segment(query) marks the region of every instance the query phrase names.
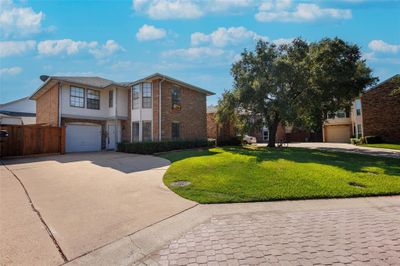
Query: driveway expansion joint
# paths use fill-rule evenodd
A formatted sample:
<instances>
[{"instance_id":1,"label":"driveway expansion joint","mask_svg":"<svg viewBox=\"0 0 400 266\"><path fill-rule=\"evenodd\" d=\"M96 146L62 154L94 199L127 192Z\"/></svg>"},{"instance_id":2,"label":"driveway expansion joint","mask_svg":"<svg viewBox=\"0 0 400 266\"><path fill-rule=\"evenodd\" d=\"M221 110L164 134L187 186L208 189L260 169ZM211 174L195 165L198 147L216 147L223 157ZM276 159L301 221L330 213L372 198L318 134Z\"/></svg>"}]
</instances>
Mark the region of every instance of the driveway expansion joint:
<instances>
[{"instance_id":1,"label":"driveway expansion joint","mask_svg":"<svg viewBox=\"0 0 400 266\"><path fill-rule=\"evenodd\" d=\"M1 161L2 165L13 175L20 184L24 191L27 198L32 209L32 211L36 213L38 217L55 246L64 262L64 263L68 262L68 260L50 229L46 222L44 220L39 210L35 207L31 198L26 188L22 182L14 172L10 169L7 166L3 161Z\"/></svg>"}]
</instances>

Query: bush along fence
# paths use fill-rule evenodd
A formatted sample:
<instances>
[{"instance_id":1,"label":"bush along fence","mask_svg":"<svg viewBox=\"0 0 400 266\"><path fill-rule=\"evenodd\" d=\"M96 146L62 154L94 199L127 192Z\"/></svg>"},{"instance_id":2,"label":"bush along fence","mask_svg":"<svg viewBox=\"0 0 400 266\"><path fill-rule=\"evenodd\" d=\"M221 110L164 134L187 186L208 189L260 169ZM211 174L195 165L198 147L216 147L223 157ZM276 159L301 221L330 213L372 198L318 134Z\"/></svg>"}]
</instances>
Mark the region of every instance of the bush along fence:
<instances>
[{"instance_id":1,"label":"bush along fence","mask_svg":"<svg viewBox=\"0 0 400 266\"><path fill-rule=\"evenodd\" d=\"M182 140L170 141L148 142L136 142L132 143L128 142L123 142L118 144L118 151L121 152L141 154L152 154L162 152L166 152L175 150L188 149L210 147L214 147L216 143L215 144L215 140Z\"/></svg>"}]
</instances>

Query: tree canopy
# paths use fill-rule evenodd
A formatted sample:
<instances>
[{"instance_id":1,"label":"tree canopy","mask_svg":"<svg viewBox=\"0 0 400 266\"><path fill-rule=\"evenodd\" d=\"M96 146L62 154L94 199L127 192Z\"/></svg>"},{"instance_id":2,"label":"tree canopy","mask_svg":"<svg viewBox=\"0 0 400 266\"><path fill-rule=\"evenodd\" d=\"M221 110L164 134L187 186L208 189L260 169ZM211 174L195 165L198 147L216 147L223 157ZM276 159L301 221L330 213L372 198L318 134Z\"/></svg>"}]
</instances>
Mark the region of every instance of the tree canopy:
<instances>
[{"instance_id":1,"label":"tree canopy","mask_svg":"<svg viewBox=\"0 0 400 266\"><path fill-rule=\"evenodd\" d=\"M234 81L232 90L225 91L219 102L217 116L219 121L234 119L238 122L239 128L243 133L253 128L259 128L264 125L268 127L269 133L269 147L275 146L275 136L279 123L286 124L300 124L314 131L321 130L323 122L329 112L334 112L349 106L352 100L356 97L368 86L375 82L376 78L372 77L372 72L361 55L360 48L356 45L348 43L340 39L323 39L318 42L310 43L298 38L289 43L278 45L261 40L257 42L254 52L246 50L241 54L241 59L232 65L231 72Z\"/></svg>"}]
</instances>

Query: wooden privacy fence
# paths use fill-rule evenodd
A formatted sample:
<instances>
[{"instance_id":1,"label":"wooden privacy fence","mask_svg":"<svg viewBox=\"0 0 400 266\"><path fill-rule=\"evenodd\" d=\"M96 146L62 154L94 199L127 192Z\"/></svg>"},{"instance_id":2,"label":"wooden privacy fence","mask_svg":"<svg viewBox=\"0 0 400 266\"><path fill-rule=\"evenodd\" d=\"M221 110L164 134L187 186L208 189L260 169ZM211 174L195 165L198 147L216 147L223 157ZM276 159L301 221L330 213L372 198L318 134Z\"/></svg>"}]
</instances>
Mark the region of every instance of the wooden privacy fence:
<instances>
[{"instance_id":1,"label":"wooden privacy fence","mask_svg":"<svg viewBox=\"0 0 400 266\"><path fill-rule=\"evenodd\" d=\"M63 154L65 153L65 127L56 127L36 125L1 125L0 129L8 133L8 137L0 136L0 157L33 155L38 154L52 154L56 153Z\"/></svg>"}]
</instances>

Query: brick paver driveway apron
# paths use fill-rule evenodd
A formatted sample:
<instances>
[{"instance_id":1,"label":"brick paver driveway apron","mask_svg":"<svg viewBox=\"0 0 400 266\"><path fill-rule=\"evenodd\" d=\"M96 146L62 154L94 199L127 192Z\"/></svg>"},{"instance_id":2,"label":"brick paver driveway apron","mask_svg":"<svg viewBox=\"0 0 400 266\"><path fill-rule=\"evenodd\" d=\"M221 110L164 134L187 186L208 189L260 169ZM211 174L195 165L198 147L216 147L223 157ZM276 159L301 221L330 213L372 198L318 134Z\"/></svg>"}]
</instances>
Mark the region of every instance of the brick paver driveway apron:
<instances>
[{"instance_id":1,"label":"brick paver driveway apron","mask_svg":"<svg viewBox=\"0 0 400 266\"><path fill-rule=\"evenodd\" d=\"M248 214L217 215L188 232L178 239L174 240L162 249L152 255L151 261L161 265L307 265L342 265L346 264L355 265L400 265L400 206L390 206L381 208L346 209L306 211L296 211L284 214L275 212L259 212Z\"/></svg>"}]
</instances>

